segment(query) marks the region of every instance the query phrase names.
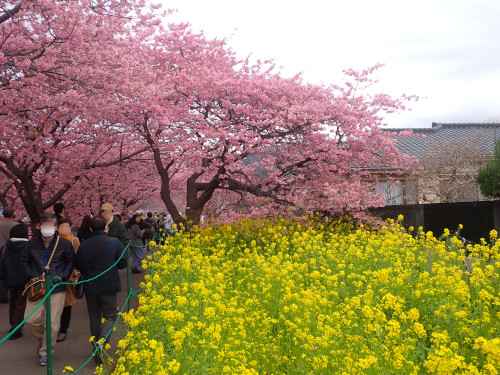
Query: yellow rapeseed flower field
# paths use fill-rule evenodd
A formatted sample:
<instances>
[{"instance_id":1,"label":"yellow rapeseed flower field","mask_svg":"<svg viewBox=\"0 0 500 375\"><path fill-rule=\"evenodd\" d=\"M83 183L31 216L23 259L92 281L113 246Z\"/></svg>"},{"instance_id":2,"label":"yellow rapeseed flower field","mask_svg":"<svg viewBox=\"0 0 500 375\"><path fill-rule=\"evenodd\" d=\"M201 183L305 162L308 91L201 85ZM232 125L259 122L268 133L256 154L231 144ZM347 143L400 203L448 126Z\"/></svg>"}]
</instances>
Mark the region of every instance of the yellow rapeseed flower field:
<instances>
[{"instance_id":1,"label":"yellow rapeseed flower field","mask_svg":"<svg viewBox=\"0 0 500 375\"><path fill-rule=\"evenodd\" d=\"M138 310L123 315L130 329L118 345L120 355L115 365L114 374L364 374L497 374L500 368L500 265L496 232L492 232L490 240L468 248L476 259L471 275L464 269L464 251L460 242L448 231L438 241L431 232L418 231L411 233L393 221L377 229L341 221L322 223L315 221L266 220L262 219L194 230L169 237L146 265L152 271L146 278Z\"/></svg>"}]
</instances>

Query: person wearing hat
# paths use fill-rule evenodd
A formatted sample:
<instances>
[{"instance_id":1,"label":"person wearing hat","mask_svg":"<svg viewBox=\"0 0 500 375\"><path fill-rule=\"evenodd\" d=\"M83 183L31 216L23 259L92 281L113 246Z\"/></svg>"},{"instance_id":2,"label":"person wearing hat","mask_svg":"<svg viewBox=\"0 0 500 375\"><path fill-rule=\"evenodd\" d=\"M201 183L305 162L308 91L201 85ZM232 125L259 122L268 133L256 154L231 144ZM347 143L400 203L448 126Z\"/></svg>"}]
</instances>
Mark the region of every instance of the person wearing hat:
<instances>
[{"instance_id":1,"label":"person wearing hat","mask_svg":"<svg viewBox=\"0 0 500 375\"><path fill-rule=\"evenodd\" d=\"M15 220L14 208L7 206L3 208L3 218L0 222L0 246L6 244L9 239L9 233L11 228L18 224ZM7 292L7 288L0 281L0 303L8 303Z\"/></svg>"},{"instance_id":2,"label":"person wearing hat","mask_svg":"<svg viewBox=\"0 0 500 375\"><path fill-rule=\"evenodd\" d=\"M107 220L108 228L108 237L113 237L119 239L125 247L129 241L127 231L125 227L122 222L117 218L119 217L114 216L114 208L110 203L106 203L101 206L100 214Z\"/></svg>"},{"instance_id":3,"label":"person wearing hat","mask_svg":"<svg viewBox=\"0 0 500 375\"><path fill-rule=\"evenodd\" d=\"M21 264L21 260L27 251L28 233L28 229L26 225L22 224L17 224L10 229L9 236L10 237L6 244L0 249L1 257L1 265L2 269L0 273L2 281L8 289L10 295L9 312L9 320L10 328L9 333L13 331L23 320L26 306L26 297L23 293L25 285L28 281L28 279L24 272ZM10 340L14 340L23 336L21 327L10 336Z\"/></svg>"}]
</instances>

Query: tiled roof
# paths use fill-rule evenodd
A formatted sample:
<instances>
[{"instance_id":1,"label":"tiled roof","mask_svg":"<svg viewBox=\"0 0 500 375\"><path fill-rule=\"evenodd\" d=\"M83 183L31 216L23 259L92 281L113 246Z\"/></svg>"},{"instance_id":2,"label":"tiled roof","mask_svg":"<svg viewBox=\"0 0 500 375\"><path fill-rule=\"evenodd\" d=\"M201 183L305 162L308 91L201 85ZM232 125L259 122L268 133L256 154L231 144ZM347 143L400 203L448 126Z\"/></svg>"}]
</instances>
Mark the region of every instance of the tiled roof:
<instances>
[{"instance_id":1,"label":"tiled roof","mask_svg":"<svg viewBox=\"0 0 500 375\"><path fill-rule=\"evenodd\" d=\"M496 141L500 139L500 123L433 123L431 128L412 128L413 133L419 135L418 137L398 137L397 146L401 153L415 156L419 159L424 156L429 145L436 143L452 142L458 144L467 140L476 140L480 145L480 149L482 153L489 155L493 154ZM398 133L406 129L388 128L385 130Z\"/></svg>"}]
</instances>

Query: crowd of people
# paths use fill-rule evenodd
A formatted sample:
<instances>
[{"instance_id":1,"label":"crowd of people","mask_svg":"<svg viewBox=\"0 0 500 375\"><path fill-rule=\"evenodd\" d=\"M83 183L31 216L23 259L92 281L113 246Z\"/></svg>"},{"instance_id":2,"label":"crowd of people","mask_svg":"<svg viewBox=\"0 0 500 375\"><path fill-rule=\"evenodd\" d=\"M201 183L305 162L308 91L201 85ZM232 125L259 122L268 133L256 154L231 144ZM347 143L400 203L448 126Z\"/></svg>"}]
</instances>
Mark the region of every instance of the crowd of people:
<instances>
[{"instance_id":1,"label":"crowd of people","mask_svg":"<svg viewBox=\"0 0 500 375\"><path fill-rule=\"evenodd\" d=\"M47 366L47 350L54 350L55 343L65 340L70 325L72 308L79 300L73 285L60 285L55 288L50 297L51 315L51 330L52 348L47 348L44 304L35 310L40 300L31 301L27 299L26 286L31 279L50 273L54 281L73 283L81 279L88 280L84 286L91 335L95 362L102 363L104 340L117 318L117 293L121 291L121 284L118 270L127 267L127 254L125 248L130 240L131 272L142 273L142 261L145 257L145 251L149 251L149 241L159 236L160 232L172 233L174 226L170 215L148 212L144 217L141 211L135 213L123 224L121 215L115 215L113 206L107 203L102 205L98 215L84 217L80 226L76 232L76 236L72 234L73 223L65 212L65 206L61 203L55 203L53 213L44 213L31 236L28 226L16 221L15 210L11 207L3 207L3 218L0 223L0 303L9 303L10 341L23 337L22 327L16 329L27 316L26 324L37 340L38 365ZM96 277L108 269L103 275Z\"/></svg>"}]
</instances>

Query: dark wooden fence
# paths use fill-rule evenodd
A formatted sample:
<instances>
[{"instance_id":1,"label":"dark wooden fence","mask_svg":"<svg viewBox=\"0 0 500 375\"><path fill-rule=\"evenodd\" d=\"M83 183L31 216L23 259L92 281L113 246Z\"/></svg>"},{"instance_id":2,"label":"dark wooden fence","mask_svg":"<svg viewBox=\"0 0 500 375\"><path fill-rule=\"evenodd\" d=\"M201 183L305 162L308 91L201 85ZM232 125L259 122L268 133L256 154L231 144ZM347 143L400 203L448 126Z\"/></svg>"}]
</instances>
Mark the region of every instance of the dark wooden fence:
<instances>
[{"instance_id":1,"label":"dark wooden fence","mask_svg":"<svg viewBox=\"0 0 500 375\"><path fill-rule=\"evenodd\" d=\"M479 242L480 238L484 238L488 240L490 230L493 229L500 231L500 201L481 201L477 202L444 203L434 204L402 205L396 205L370 209L371 213L384 219L389 218L396 219L399 214L404 215L404 226L424 227L424 231L432 231L436 237L442 234L444 229L448 228L452 233L458 228L459 224L463 224L462 236L474 242Z\"/></svg>"}]
</instances>

